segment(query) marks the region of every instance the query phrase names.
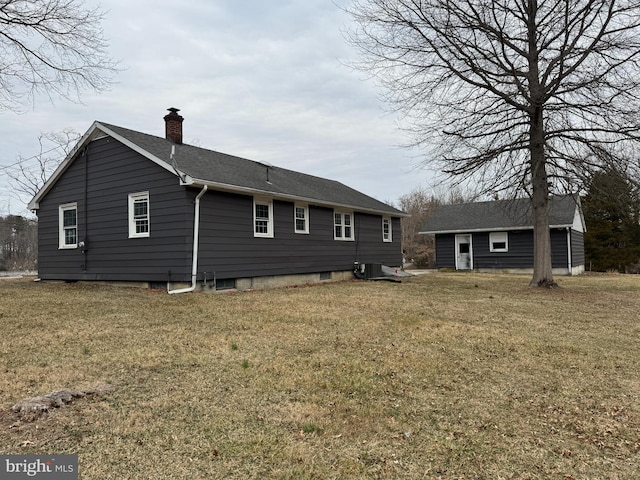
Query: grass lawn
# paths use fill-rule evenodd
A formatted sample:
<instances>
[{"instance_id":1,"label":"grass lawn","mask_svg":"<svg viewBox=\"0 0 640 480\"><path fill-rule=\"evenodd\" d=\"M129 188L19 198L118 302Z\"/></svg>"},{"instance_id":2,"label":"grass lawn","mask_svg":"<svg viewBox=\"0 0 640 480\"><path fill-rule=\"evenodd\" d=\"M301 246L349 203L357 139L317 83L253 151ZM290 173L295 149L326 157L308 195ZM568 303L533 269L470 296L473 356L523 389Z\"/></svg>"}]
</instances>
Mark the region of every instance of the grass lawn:
<instances>
[{"instance_id":1,"label":"grass lawn","mask_svg":"<svg viewBox=\"0 0 640 480\"><path fill-rule=\"evenodd\" d=\"M384 282L353 282L230 294L191 294L170 296L162 292L88 284L36 283L29 280L0 280L0 453L78 453L81 479L313 479L403 478L412 479L640 479L640 276L589 276L558 278L561 289L540 291L528 288L528 276L439 273L412 278L400 284ZM24 398L67 388L81 388L109 381L115 389L102 395L86 397L34 419L16 417L9 406Z\"/></svg>"}]
</instances>

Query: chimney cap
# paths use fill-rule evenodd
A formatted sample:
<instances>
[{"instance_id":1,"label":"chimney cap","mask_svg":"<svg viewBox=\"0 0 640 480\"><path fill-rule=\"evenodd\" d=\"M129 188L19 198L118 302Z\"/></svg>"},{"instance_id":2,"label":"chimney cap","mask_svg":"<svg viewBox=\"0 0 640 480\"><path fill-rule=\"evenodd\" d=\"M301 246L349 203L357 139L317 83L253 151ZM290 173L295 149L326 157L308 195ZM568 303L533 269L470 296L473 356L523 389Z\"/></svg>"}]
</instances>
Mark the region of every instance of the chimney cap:
<instances>
[{"instance_id":1,"label":"chimney cap","mask_svg":"<svg viewBox=\"0 0 640 480\"><path fill-rule=\"evenodd\" d=\"M167 109L169 112L177 114L180 110L180 109L173 107L171 107Z\"/></svg>"}]
</instances>

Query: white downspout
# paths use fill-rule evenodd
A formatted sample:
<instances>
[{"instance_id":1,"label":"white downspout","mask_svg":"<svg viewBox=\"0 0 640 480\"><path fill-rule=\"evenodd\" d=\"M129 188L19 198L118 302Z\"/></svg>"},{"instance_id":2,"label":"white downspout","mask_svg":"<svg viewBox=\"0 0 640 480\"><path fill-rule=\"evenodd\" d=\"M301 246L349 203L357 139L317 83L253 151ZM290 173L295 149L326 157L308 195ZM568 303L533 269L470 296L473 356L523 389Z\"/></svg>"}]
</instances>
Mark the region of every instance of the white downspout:
<instances>
[{"instance_id":1,"label":"white downspout","mask_svg":"<svg viewBox=\"0 0 640 480\"><path fill-rule=\"evenodd\" d=\"M571 276L573 275L572 262L572 255L571 234L571 228L567 226L567 242L568 264L568 275Z\"/></svg>"},{"instance_id":2,"label":"white downspout","mask_svg":"<svg viewBox=\"0 0 640 480\"><path fill-rule=\"evenodd\" d=\"M169 290L169 281L167 284L167 290L169 294L176 294L193 292L196 289L197 279L198 251L199 241L199 234L200 200L208 189L208 185L204 185L202 189L195 199L194 225L193 232L193 245L192 268L191 279L192 277L192 285L186 288L174 290Z\"/></svg>"}]
</instances>

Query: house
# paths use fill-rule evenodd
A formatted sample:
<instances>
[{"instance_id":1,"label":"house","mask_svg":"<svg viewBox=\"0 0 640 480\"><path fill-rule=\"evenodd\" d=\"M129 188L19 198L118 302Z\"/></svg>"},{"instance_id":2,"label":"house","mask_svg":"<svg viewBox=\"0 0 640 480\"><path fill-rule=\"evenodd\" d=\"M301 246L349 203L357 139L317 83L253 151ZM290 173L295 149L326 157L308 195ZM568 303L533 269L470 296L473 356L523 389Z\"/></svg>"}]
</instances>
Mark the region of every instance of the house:
<instances>
[{"instance_id":1,"label":"house","mask_svg":"<svg viewBox=\"0 0 640 480\"><path fill-rule=\"evenodd\" d=\"M530 200L526 198L439 206L421 230L421 234L435 235L436 263L437 268L453 268L460 270L492 271L499 270L527 273L533 272L533 218ZM550 197L549 212L553 273L560 275L575 275L583 272L585 263L584 250L584 240L585 224L579 197L569 195Z\"/></svg>"},{"instance_id":2,"label":"house","mask_svg":"<svg viewBox=\"0 0 640 480\"><path fill-rule=\"evenodd\" d=\"M173 107L165 118L165 138L95 121L29 205L39 219L39 277L44 280L141 282L149 286L166 286L172 292L192 291L198 288L250 288L352 278L354 263L398 266L402 264L400 220L406 214L386 204L335 181L182 143L183 117Z\"/></svg>"}]
</instances>

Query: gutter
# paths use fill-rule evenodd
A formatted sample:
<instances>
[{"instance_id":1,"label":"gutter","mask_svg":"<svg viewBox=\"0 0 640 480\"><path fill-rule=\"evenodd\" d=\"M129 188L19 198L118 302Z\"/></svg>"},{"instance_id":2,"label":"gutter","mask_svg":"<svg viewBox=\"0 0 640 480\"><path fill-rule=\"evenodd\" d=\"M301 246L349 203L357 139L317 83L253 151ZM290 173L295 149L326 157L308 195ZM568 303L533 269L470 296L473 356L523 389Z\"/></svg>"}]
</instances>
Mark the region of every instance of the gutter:
<instances>
[{"instance_id":1,"label":"gutter","mask_svg":"<svg viewBox=\"0 0 640 480\"><path fill-rule=\"evenodd\" d=\"M207 185L216 190L246 195L259 195L280 200L306 203L310 205L316 205L331 208L340 208L347 209L359 212L392 217L410 217L411 215L389 206L393 211L382 209L324 201L320 199L289 194L256 188L239 186L217 182L194 178L186 174L184 179L181 178L181 185L196 186L203 185Z\"/></svg>"},{"instance_id":2,"label":"gutter","mask_svg":"<svg viewBox=\"0 0 640 480\"><path fill-rule=\"evenodd\" d=\"M209 188L205 184L202 189L195 199L194 223L193 234L193 245L192 268L191 278L192 282L191 286L186 288L174 290L169 290L169 281L167 284L167 292L170 294L176 294L193 292L196 289L197 279L198 251L199 241L200 209L200 200Z\"/></svg>"},{"instance_id":3,"label":"gutter","mask_svg":"<svg viewBox=\"0 0 640 480\"><path fill-rule=\"evenodd\" d=\"M566 228L567 234L567 244L568 266L568 273L570 276L573 275L572 270L572 255L571 234L571 229L572 228L568 227Z\"/></svg>"},{"instance_id":4,"label":"gutter","mask_svg":"<svg viewBox=\"0 0 640 480\"><path fill-rule=\"evenodd\" d=\"M524 226L512 227L506 226L486 227L471 229L461 229L439 230L431 230L419 231L418 234L423 235L427 234L431 235L444 234L456 234L479 233L509 231L519 231L532 230L534 226L530 225L531 226ZM553 225L549 225L549 229L562 229L571 228L572 225L564 224Z\"/></svg>"}]
</instances>

